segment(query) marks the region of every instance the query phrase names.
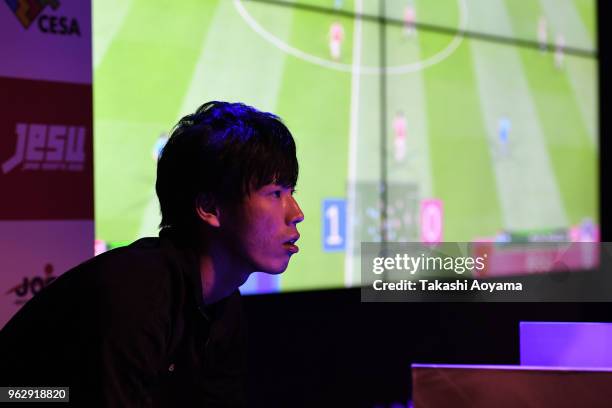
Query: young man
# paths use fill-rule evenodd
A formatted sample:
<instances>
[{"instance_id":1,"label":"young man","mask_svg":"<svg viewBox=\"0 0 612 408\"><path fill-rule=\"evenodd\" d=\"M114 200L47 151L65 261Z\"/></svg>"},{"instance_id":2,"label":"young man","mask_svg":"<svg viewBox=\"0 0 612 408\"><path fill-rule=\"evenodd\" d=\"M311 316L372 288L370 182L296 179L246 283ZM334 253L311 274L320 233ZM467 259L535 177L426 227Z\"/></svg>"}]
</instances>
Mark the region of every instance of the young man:
<instances>
[{"instance_id":1,"label":"young man","mask_svg":"<svg viewBox=\"0 0 612 408\"><path fill-rule=\"evenodd\" d=\"M66 272L24 306L0 333L0 386L70 386L70 401L77 406L129 407L134 406L227 407L244 406L245 346L244 325L238 289L253 271L281 274L298 248L295 244L299 237L296 225L305 218L293 195L298 173L295 144L291 134L278 117L241 104L210 102L179 121L162 152L158 163L156 187L162 214L160 238L142 238L129 246L107 252Z\"/></svg>"}]
</instances>

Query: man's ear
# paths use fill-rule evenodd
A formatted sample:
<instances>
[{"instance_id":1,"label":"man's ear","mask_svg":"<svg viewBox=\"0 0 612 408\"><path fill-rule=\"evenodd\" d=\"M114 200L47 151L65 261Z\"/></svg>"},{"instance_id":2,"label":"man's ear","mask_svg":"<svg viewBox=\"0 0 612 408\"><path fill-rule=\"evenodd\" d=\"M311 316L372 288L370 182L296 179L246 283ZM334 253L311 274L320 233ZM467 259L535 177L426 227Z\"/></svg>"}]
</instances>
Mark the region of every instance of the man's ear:
<instances>
[{"instance_id":1,"label":"man's ear","mask_svg":"<svg viewBox=\"0 0 612 408\"><path fill-rule=\"evenodd\" d=\"M196 212L199 218L205 223L212 227L220 227L220 218L218 206L216 204L214 199L206 194L200 193L196 198Z\"/></svg>"}]
</instances>

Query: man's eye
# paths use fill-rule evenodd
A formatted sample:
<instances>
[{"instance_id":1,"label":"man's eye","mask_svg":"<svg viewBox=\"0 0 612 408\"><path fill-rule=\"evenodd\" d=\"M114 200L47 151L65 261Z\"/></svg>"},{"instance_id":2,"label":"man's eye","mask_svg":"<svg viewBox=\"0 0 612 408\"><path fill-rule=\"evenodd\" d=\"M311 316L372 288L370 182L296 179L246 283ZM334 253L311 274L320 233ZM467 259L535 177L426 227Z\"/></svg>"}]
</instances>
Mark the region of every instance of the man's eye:
<instances>
[{"instance_id":1,"label":"man's eye","mask_svg":"<svg viewBox=\"0 0 612 408\"><path fill-rule=\"evenodd\" d=\"M273 192L274 197L277 198L281 198L281 196L282 192L279 190L277 190Z\"/></svg>"}]
</instances>

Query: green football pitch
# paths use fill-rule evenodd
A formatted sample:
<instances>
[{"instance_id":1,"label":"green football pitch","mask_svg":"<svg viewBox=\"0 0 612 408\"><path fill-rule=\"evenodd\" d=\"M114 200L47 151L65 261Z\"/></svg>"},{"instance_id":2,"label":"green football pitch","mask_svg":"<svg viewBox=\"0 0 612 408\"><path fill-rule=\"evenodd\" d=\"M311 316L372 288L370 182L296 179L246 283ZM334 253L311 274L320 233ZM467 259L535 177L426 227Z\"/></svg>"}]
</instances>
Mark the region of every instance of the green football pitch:
<instances>
[{"instance_id":1,"label":"green football pitch","mask_svg":"<svg viewBox=\"0 0 612 408\"><path fill-rule=\"evenodd\" d=\"M378 0L300 0L314 9L270 2L222 0L108 0L93 2L94 32L95 203L96 237L114 245L157 234L160 217L154 189L155 175L154 147L161 134L169 132L178 119L208 100L239 101L280 115L296 138L300 168L297 198L306 216L301 226L300 251L281 278L281 290L328 288L359 284L359 242L380 239L380 211L381 153L385 145L388 209L388 240L419 241L419 206L422 200L437 199L443 203L443 240L469 241L501 233L567 229L589 219L598 225L598 97L597 58L566 53L557 67L554 47L561 34L566 46L596 53L596 12L594 0L418 0L386 1L382 8ZM326 199L346 199L346 251L328 252L323 249L322 202ZM538 22L545 17L548 51L495 40L500 37L538 42ZM340 59L330 57L329 27L337 21L344 29ZM398 158L393 122L400 112L406 122L405 154ZM414 9L417 23L426 25L411 33L401 24L407 4ZM382 9L390 21L381 29L380 20L352 18L351 12L378 17ZM486 35L461 35L456 31Z\"/></svg>"}]
</instances>

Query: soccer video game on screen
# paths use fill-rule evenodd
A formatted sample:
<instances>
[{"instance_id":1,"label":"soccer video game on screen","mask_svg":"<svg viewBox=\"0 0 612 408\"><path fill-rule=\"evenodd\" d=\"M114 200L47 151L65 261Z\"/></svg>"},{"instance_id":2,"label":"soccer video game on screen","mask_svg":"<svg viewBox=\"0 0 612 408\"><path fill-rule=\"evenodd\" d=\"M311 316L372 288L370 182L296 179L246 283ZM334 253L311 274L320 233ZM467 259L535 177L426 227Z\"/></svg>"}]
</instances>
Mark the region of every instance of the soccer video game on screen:
<instances>
[{"instance_id":1,"label":"soccer video game on screen","mask_svg":"<svg viewBox=\"0 0 612 408\"><path fill-rule=\"evenodd\" d=\"M533 241L597 241L599 237L598 62L595 0L387 0L304 0L294 1L219 0L167 2L154 0L93 0L94 43L95 213L98 251L126 244L140 237L157 235L160 214L154 188L156 159L176 121L208 100L239 101L280 115L296 138L300 171L296 197L306 215L301 227L300 251L284 274L273 277L254 274L243 288L246 294L360 285L360 242L393 241L424 241L489 242L501 245ZM381 188L385 189L386 202L381 201ZM386 220L380 224L384 204Z\"/></svg>"}]
</instances>

